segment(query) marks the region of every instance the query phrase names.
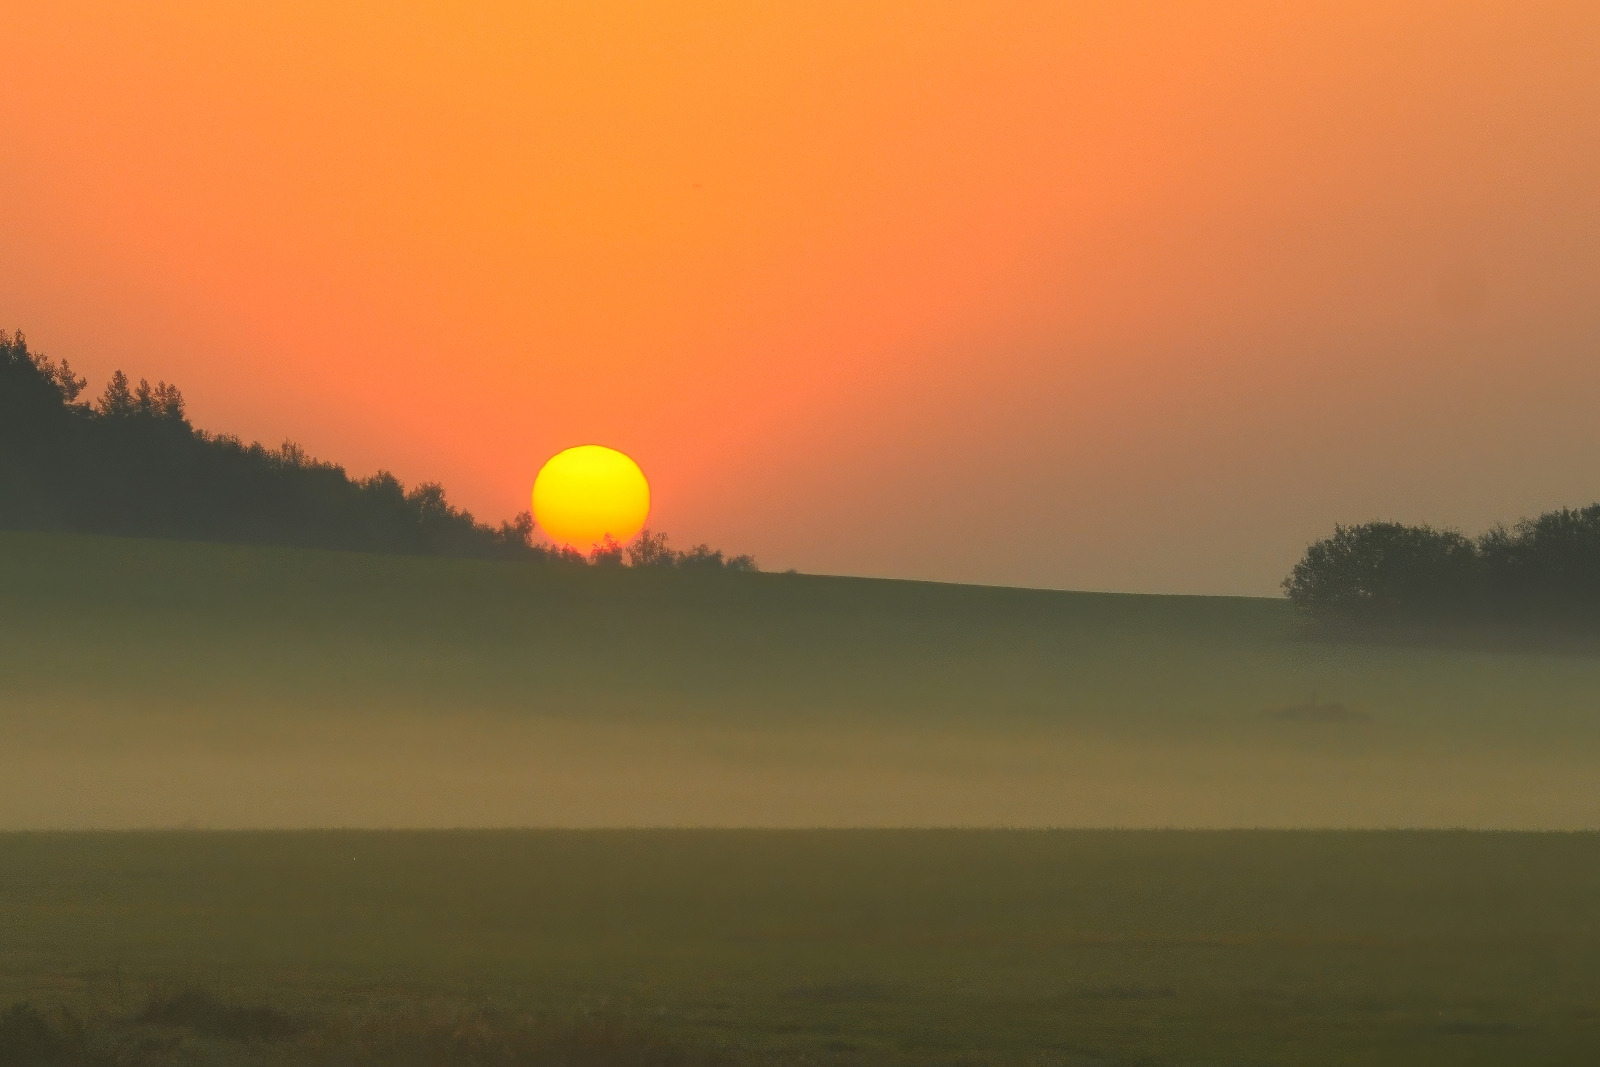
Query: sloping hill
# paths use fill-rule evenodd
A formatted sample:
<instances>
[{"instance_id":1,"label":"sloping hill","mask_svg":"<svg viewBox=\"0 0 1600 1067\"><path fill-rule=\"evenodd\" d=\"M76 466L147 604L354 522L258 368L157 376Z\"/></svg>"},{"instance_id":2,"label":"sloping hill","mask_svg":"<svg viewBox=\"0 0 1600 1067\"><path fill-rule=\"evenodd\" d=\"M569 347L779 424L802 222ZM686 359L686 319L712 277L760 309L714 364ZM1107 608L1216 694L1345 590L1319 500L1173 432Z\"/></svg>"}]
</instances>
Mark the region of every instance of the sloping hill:
<instances>
[{"instance_id":1,"label":"sloping hill","mask_svg":"<svg viewBox=\"0 0 1600 1067\"><path fill-rule=\"evenodd\" d=\"M1597 826L1600 813L1600 659L1585 655L1337 645L1303 640L1282 601L1072 593L792 575L655 573L54 535L0 533L0 827L109 826L772 825Z\"/></svg>"}]
</instances>

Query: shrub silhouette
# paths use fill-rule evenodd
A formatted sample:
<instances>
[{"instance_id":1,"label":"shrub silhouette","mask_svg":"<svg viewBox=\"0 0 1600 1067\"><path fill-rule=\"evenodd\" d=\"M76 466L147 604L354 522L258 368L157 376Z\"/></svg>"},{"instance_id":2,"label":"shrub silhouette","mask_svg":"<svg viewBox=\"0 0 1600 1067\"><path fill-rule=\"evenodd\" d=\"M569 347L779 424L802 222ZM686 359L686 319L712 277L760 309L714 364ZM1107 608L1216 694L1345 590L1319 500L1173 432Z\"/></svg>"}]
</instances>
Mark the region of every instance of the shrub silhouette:
<instances>
[{"instance_id":1,"label":"shrub silhouette","mask_svg":"<svg viewBox=\"0 0 1600 1067\"><path fill-rule=\"evenodd\" d=\"M676 568L696 570L726 570L738 572L753 572L759 570L753 556L744 555L725 558L722 552L702 543L686 551L675 551L668 546L668 535L645 528L626 549L627 565L636 568Z\"/></svg>"},{"instance_id":2,"label":"shrub silhouette","mask_svg":"<svg viewBox=\"0 0 1600 1067\"><path fill-rule=\"evenodd\" d=\"M627 548L628 565L637 568L669 567L676 566L678 556L667 546L668 536L664 533L654 532L646 527Z\"/></svg>"},{"instance_id":3,"label":"shrub silhouette","mask_svg":"<svg viewBox=\"0 0 1600 1067\"><path fill-rule=\"evenodd\" d=\"M588 560L592 565L604 567L621 567L624 563L624 546L609 534L606 534L601 543L593 547L588 555Z\"/></svg>"}]
</instances>

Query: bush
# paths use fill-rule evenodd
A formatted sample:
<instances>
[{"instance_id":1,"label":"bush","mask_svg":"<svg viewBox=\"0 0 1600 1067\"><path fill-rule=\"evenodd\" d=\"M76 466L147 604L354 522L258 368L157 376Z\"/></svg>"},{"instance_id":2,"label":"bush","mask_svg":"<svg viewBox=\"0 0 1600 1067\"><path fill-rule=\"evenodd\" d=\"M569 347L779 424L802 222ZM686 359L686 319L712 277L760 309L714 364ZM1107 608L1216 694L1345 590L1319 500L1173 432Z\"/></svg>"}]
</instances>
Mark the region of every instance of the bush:
<instances>
[{"instance_id":1,"label":"bush","mask_svg":"<svg viewBox=\"0 0 1600 1067\"><path fill-rule=\"evenodd\" d=\"M755 572L759 569L753 557L748 555L725 557L723 553L704 544L697 545L685 551L676 551L668 547L668 535L644 529L626 550L628 566L639 568L675 568L695 570L725 570L737 572ZM616 548L615 543L608 540L609 545ZM618 563L622 559L619 548Z\"/></svg>"}]
</instances>

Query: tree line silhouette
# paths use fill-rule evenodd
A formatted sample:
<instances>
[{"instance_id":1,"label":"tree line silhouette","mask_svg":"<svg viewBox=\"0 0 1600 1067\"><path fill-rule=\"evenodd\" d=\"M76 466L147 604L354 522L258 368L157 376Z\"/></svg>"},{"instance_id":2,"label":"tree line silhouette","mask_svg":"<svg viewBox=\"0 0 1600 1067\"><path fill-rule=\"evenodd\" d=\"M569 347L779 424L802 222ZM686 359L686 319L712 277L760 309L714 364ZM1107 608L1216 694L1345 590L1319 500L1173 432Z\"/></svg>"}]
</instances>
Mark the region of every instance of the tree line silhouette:
<instances>
[{"instance_id":1,"label":"tree line silhouette","mask_svg":"<svg viewBox=\"0 0 1600 1067\"><path fill-rule=\"evenodd\" d=\"M1454 531L1382 521L1336 528L1333 535L1312 544L1282 585L1290 600L1314 616L1364 624L1478 622L1509 623L1600 623L1600 503L1580 509L1560 509L1494 529L1474 539Z\"/></svg>"},{"instance_id":2,"label":"tree line silhouette","mask_svg":"<svg viewBox=\"0 0 1600 1067\"><path fill-rule=\"evenodd\" d=\"M751 556L727 557L702 545L681 553L668 548L665 535L647 532L628 546L611 541L587 555L536 541L532 515L525 511L495 526L478 522L469 511L451 506L440 484L427 481L408 489L389 471L352 479L341 466L313 458L291 441L272 449L195 428L188 419L181 390L164 382L132 381L119 369L94 401L84 399L88 383L67 364L30 350L23 333L0 331L0 527L464 557L599 565L756 570Z\"/></svg>"}]
</instances>

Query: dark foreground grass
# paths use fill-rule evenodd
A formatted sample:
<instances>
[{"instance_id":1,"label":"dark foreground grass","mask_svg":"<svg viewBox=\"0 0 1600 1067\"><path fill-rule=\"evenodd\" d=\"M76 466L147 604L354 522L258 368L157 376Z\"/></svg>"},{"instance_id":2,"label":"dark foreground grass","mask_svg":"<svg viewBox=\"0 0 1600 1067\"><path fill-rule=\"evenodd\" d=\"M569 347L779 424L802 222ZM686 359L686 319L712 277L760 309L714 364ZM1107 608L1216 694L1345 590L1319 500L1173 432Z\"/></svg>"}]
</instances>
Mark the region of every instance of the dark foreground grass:
<instances>
[{"instance_id":1,"label":"dark foreground grass","mask_svg":"<svg viewBox=\"0 0 1600 1067\"><path fill-rule=\"evenodd\" d=\"M294 1020L272 1008L232 1005L198 990L156 1000L131 1019L103 1012L87 1022L66 1007L45 1013L24 1002L0 1015L0 1063L12 1067L157 1067L195 1063L310 1064L340 1067L734 1067L755 1057L736 1057L723 1050L690 1047L647 1026L606 1019L550 1020L527 1016L508 1018L480 1011L398 1011ZM266 1032L236 1024L242 1019L282 1019L282 1025ZM173 1013L175 1002L189 1009Z\"/></svg>"},{"instance_id":2,"label":"dark foreground grass","mask_svg":"<svg viewBox=\"0 0 1600 1067\"><path fill-rule=\"evenodd\" d=\"M13 1030L53 1034L78 1063L632 1065L775 1063L906 1064L1568 1064L1600 1061L1600 837L1588 834L1405 832L708 831L21 834L0 836L0 1004L29 1003L6 1018Z\"/></svg>"}]
</instances>

